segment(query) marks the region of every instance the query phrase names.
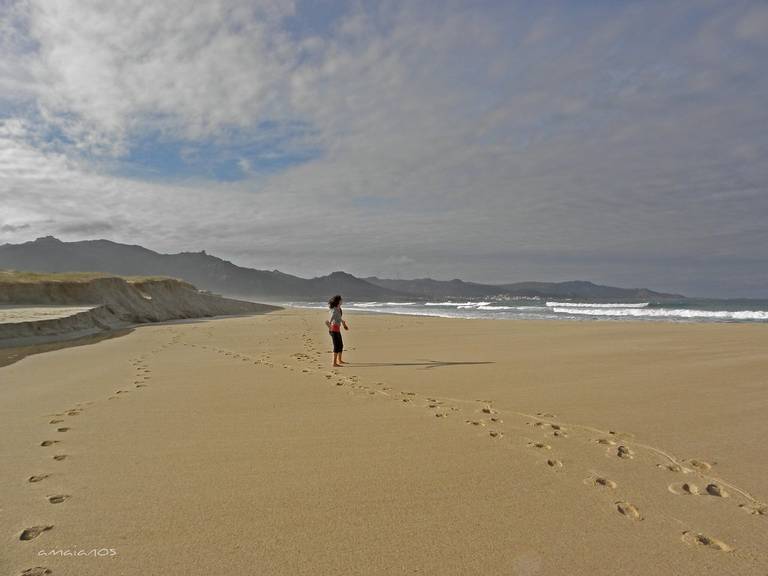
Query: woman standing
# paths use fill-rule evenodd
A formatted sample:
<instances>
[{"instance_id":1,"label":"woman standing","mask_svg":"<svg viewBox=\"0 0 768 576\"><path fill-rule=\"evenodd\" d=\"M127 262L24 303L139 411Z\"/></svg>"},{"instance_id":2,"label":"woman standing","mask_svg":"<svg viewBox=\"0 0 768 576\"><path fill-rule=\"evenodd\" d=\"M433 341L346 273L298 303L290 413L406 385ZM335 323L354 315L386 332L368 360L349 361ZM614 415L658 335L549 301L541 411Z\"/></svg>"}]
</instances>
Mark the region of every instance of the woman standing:
<instances>
[{"instance_id":1,"label":"woman standing","mask_svg":"<svg viewBox=\"0 0 768 576\"><path fill-rule=\"evenodd\" d=\"M330 310L330 320L325 322L331 336L333 344L333 367L341 367L346 363L342 361L343 345L343 340L341 334L341 327L343 326L344 330L348 330L348 326L342 317L342 312L341 305L342 299L341 295L335 295L328 302Z\"/></svg>"}]
</instances>

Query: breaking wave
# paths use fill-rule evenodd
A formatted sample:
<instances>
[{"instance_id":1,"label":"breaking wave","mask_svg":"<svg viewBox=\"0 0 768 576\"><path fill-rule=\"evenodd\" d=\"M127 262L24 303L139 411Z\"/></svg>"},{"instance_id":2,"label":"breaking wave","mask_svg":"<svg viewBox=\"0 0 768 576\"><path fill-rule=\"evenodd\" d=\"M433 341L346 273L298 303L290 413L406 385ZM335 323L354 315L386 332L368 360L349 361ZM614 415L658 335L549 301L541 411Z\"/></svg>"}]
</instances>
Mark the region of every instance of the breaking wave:
<instances>
[{"instance_id":1,"label":"breaking wave","mask_svg":"<svg viewBox=\"0 0 768 576\"><path fill-rule=\"evenodd\" d=\"M600 316L647 318L690 319L742 320L768 320L768 311L749 310L743 311L700 310L694 309L649 309L627 308L607 308L595 307L591 308L577 307L553 307L553 311L557 313L573 315Z\"/></svg>"},{"instance_id":2,"label":"breaking wave","mask_svg":"<svg viewBox=\"0 0 768 576\"><path fill-rule=\"evenodd\" d=\"M370 301L346 303L350 309L366 313L395 314L472 319L588 320L623 320L683 322L768 322L768 301L693 300L689 302L659 303L637 302L633 303L544 301L531 299L530 304L524 305L518 301L503 300L493 301L387 302ZM301 303L293 302L287 305L322 309L328 306L307 302Z\"/></svg>"},{"instance_id":3,"label":"breaking wave","mask_svg":"<svg viewBox=\"0 0 768 576\"><path fill-rule=\"evenodd\" d=\"M646 308L649 304L648 302L638 303L593 303L571 302L559 302L554 301L550 302L546 302L546 306L551 307L600 308Z\"/></svg>"}]
</instances>

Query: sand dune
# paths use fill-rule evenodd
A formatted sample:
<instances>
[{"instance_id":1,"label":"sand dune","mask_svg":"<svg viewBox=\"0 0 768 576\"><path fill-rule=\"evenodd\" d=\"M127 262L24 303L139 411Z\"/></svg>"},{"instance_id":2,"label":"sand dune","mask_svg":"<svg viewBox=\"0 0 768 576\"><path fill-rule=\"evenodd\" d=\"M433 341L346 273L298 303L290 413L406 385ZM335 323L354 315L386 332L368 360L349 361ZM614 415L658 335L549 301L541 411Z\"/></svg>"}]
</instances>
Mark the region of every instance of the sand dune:
<instances>
[{"instance_id":1,"label":"sand dune","mask_svg":"<svg viewBox=\"0 0 768 576\"><path fill-rule=\"evenodd\" d=\"M225 298L199 290L187 282L169 278L122 278L93 273L45 274L0 271L0 348L44 343L97 335L129 327L133 324L224 315L265 313L279 308L274 306ZM62 308L42 308L41 305L69 305L69 313L64 313ZM25 304L35 306L19 312L18 306ZM79 310L71 307L81 305Z\"/></svg>"},{"instance_id":2,"label":"sand dune","mask_svg":"<svg viewBox=\"0 0 768 576\"><path fill-rule=\"evenodd\" d=\"M768 327L759 325L516 322L350 315L347 358L355 364L332 372L322 312L288 310L262 316L143 327L124 337L29 357L0 371L0 407L2 571L11 574L165 574L544 574L765 574L768 568L766 447ZM80 557L48 555L59 550L84 551Z\"/></svg>"}]
</instances>

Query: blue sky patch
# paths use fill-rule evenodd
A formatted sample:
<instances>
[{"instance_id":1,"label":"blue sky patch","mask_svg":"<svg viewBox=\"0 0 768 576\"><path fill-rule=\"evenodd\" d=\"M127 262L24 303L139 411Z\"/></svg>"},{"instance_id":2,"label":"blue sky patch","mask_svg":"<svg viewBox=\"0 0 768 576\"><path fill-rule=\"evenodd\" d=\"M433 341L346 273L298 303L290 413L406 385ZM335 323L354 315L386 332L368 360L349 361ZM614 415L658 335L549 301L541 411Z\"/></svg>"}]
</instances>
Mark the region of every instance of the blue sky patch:
<instances>
[{"instance_id":1,"label":"blue sky patch","mask_svg":"<svg viewBox=\"0 0 768 576\"><path fill-rule=\"evenodd\" d=\"M156 180L193 179L206 179L225 182L231 182L275 173L312 160L320 155L319 149L298 143L301 135L307 132L306 127L298 123L287 123L264 122L254 131L233 130L225 135L201 141L167 138L159 134L146 135L135 140L128 154L119 160L115 171L121 175Z\"/></svg>"}]
</instances>

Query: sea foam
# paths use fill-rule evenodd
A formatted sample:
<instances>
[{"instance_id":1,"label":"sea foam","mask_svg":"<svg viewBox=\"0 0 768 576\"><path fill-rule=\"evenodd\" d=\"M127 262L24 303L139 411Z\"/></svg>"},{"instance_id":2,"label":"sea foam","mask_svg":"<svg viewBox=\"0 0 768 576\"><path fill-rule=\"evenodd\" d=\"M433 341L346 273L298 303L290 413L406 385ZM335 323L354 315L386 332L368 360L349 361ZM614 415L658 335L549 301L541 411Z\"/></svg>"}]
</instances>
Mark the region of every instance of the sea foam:
<instances>
[{"instance_id":1,"label":"sea foam","mask_svg":"<svg viewBox=\"0 0 768 576\"><path fill-rule=\"evenodd\" d=\"M649 309L627 308L607 308L595 307L591 308L579 307L553 307L553 311L561 314L595 316L633 317L637 318L696 319L741 320L768 320L768 311L749 310L745 311L732 311L685 309Z\"/></svg>"}]
</instances>

